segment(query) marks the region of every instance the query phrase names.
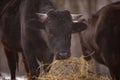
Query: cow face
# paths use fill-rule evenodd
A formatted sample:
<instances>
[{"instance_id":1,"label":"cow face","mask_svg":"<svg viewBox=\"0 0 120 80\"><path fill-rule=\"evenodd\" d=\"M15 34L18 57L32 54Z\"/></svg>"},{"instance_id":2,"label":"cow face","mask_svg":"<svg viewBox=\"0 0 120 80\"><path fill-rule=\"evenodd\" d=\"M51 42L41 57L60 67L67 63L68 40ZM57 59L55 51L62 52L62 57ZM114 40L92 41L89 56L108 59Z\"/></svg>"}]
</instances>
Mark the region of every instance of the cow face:
<instances>
[{"instance_id":1,"label":"cow face","mask_svg":"<svg viewBox=\"0 0 120 80\"><path fill-rule=\"evenodd\" d=\"M86 27L87 26L82 23L73 23L72 18L69 12L70 11L55 11L51 10L53 11L49 11L47 15L47 18L44 20L42 20L44 24L45 27L44 28L45 31L47 36L47 43L49 47L55 54L56 59L64 59L69 58L71 54L70 52L71 38L71 34L72 32L76 32L81 31L86 28Z\"/></svg>"}]
</instances>

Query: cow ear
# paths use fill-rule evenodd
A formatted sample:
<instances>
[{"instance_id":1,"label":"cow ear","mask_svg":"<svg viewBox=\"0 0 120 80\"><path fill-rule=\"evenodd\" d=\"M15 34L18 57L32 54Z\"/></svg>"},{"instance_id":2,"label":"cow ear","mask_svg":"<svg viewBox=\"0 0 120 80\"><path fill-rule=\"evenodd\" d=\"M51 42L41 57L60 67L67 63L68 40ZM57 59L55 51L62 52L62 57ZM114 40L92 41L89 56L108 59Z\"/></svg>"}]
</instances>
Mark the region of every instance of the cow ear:
<instances>
[{"instance_id":1,"label":"cow ear","mask_svg":"<svg viewBox=\"0 0 120 80\"><path fill-rule=\"evenodd\" d=\"M80 32L86 29L87 27L87 25L85 23L81 22L73 22L72 27L72 31L73 33Z\"/></svg>"}]
</instances>

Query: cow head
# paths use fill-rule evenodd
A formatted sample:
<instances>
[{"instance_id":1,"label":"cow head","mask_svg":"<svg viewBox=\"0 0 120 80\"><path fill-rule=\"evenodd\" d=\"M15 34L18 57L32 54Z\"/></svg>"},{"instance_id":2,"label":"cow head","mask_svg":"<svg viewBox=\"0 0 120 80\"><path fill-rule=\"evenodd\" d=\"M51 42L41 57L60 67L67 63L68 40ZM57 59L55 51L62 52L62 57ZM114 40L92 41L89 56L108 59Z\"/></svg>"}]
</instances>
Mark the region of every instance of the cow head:
<instances>
[{"instance_id":1,"label":"cow head","mask_svg":"<svg viewBox=\"0 0 120 80\"><path fill-rule=\"evenodd\" d=\"M50 11L46 14L42 15L44 14L41 14L37 13L37 15L39 15L40 22L41 20L44 25L44 27L42 28L45 32L45 33L47 36L47 41L46 39L47 44L52 51L54 54L55 52L55 58L60 60L61 59L65 59L70 57L71 53L70 54L71 38L71 34L76 32L80 32L85 29L86 29L86 25L84 23L80 22L75 22L77 21L73 22L72 20L71 13L70 15L69 11L56 11L52 10Z\"/></svg>"}]
</instances>

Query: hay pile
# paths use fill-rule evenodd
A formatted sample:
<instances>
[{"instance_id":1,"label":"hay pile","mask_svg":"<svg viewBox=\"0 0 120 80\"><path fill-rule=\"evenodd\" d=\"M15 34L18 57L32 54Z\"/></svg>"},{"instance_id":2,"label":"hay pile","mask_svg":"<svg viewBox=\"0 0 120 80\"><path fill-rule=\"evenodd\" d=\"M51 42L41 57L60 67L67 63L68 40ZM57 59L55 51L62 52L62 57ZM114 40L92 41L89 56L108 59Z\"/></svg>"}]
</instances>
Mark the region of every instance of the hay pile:
<instances>
[{"instance_id":1,"label":"hay pile","mask_svg":"<svg viewBox=\"0 0 120 80\"><path fill-rule=\"evenodd\" d=\"M84 57L79 58L73 57L72 58L64 60L58 60L54 61L51 65L51 67L50 71L46 74L43 75L39 77L39 80L109 80L108 78L102 77L97 77L97 75L93 72L95 71L90 71L92 65L90 65L82 58Z\"/></svg>"}]
</instances>

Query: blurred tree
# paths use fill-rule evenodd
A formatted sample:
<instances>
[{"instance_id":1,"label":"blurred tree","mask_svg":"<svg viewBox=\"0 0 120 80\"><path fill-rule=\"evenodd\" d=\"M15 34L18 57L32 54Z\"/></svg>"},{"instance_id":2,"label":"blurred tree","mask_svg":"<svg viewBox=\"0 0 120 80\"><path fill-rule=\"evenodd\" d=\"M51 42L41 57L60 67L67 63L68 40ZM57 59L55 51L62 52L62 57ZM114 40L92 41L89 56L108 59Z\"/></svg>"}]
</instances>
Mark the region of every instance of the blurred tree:
<instances>
[{"instance_id":1,"label":"blurred tree","mask_svg":"<svg viewBox=\"0 0 120 80\"><path fill-rule=\"evenodd\" d=\"M70 10L72 14L73 13L79 13L79 7L80 6L76 5L77 4L77 0L70 0L72 1L68 0L65 0L65 3L64 8Z\"/></svg>"}]
</instances>

